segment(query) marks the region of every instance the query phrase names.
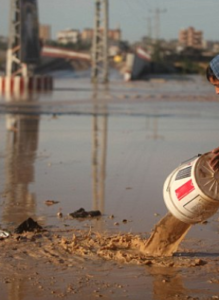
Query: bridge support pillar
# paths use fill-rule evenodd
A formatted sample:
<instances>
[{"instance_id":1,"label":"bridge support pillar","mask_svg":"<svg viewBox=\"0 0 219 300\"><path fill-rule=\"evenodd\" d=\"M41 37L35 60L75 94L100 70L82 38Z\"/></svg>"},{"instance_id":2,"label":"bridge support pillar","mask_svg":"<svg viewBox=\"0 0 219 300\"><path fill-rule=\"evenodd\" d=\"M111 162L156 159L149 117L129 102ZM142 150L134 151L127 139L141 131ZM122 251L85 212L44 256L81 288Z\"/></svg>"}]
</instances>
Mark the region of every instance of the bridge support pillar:
<instances>
[{"instance_id":1,"label":"bridge support pillar","mask_svg":"<svg viewBox=\"0 0 219 300\"><path fill-rule=\"evenodd\" d=\"M24 90L30 91L34 90L39 91L52 88L52 84L43 84L45 82L49 82L51 83L52 79L50 76L43 76L39 81L39 76L35 76L34 70L40 60L41 50L39 36L39 29L37 0L11 0L10 5L9 37L6 61L6 76L0 78L0 93L23 93ZM37 82L40 81L40 84L32 84L32 82Z\"/></svg>"}]
</instances>

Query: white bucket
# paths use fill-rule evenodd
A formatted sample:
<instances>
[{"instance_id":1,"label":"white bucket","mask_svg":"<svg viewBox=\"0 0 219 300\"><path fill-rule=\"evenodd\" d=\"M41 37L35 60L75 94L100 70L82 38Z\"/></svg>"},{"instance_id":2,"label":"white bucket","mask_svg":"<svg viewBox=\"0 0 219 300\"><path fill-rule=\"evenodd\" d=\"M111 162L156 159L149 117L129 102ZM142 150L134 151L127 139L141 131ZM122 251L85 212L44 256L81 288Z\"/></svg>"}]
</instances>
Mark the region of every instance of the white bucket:
<instances>
[{"instance_id":1,"label":"white bucket","mask_svg":"<svg viewBox=\"0 0 219 300\"><path fill-rule=\"evenodd\" d=\"M215 214L219 207L219 171L214 172L211 168L209 162L212 156L213 155L209 152L191 159L183 163L168 176L164 184L163 193L165 203L169 211L178 219L185 223L192 224L198 223L203 221Z\"/></svg>"}]
</instances>

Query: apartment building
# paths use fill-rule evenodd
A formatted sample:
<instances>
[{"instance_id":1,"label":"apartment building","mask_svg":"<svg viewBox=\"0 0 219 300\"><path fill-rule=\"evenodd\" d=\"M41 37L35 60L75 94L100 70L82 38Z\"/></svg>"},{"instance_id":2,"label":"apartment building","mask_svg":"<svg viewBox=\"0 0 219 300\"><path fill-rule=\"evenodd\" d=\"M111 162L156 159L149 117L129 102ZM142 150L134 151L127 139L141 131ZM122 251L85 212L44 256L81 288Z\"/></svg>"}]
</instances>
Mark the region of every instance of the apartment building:
<instances>
[{"instance_id":1,"label":"apartment building","mask_svg":"<svg viewBox=\"0 0 219 300\"><path fill-rule=\"evenodd\" d=\"M50 40L51 40L51 26L49 25L40 24L39 29L39 35L40 39L44 42Z\"/></svg>"},{"instance_id":2,"label":"apartment building","mask_svg":"<svg viewBox=\"0 0 219 300\"><path fill-rule=\"evenodd\" d=\"M57 41L60 43L64 44L73 43L77 43L79 41L80 37L80 32L79 30L69 29L64 29L66 30L59 31L57 34Z\"/></svg>"},{"instance_id":3,"label":"apartment building","mask_svg":"<svg viewBox=\"0 0 219 300\"><path fill-rule=\"evenodd\" d=\"M90 42L93 38L93 31L94 33L93 29L89 28L85 28L81 33L81 40L84 41L88 41Z\"/></svg>"},{"instance_id":4,"label":"apartment building","mask_svg":"<svg viewBox=\"0 0 219 300\"><path fill-rule=\"evenodd\" d=\"M180 30L179 32L179 36L178 40L180 45L186 47L190 47L198 49L201 49L203 46L203 33L204 32L195 30L195 28L191 27L188 28L183 30Z\"/></svg>"},{"instance_id":5,"label":"apartment building","mask_svg":"<svg viewBox=\"0 0 219 300\"><path fill-rule=\"evenodd\" d=\"M120 41L121 39L121 30L119 29L109 29L108 32L108 36L109 40L114 41ZM93 37L94 33L94 30L89 28L84 29L81 33L81 40L84 41L91 41Z\"/></svg>"}]
</instances>

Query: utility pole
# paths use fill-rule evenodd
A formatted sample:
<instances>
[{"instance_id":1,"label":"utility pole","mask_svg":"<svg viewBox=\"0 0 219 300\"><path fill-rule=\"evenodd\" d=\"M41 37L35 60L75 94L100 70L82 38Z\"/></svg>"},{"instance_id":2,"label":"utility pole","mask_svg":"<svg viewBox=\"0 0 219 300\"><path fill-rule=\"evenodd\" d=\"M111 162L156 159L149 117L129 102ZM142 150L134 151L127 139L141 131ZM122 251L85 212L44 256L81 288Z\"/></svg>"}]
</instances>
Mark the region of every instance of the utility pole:
<instances>
[{"instance_id":1,"label":"utility pole","mask_svg":"<svg viewBox=\"0 0 219 300\"><path fill-rule=\"evenodd\" d=\"M149 44L151 44L152 36L152 31L151 22L151 18L149 17L147 18L147 22L148 36L148 40Z\"/></svg>"},{"instance_id":2,"label":"utility pole","mask_svg":"<svg viewBox=\"0 0 219 300\"><path fill-rule=\"evenodd\" d=\"M158 41L160 37L160 14L166 12L166 9L160 10L162 9L157 8L153 11L151 10L149 11L154 13L154 22L155 20L154 27L155 37L154 37L156 41ZM148 28L150 28L149 30L151 31L151 25L148 25Z\"/></svg>"},{"instance_id":3,"label":"utility pole","mask_svg":"<svg viewBox=\"0 0 219 300\"><path fill-rule=\"evenodd\" d=\"M95 18L94 33L92 49L92 71L91 78L92 82L96 82L100 79L103 83L107 83L109 79L109 68L108 45L108 27L109 9L108 0L95 0Z\"/></svg>"},{"instance_id":4,"label":"utility pole","mask_svg":"<svg viewBox=\"0 0 219 300\"><path fill-rule=\"evenodd\" d=\"M17 74L22 68L22 64L20 59L21 41L21 37L20 33L21 29L21 21L20 4L20 0L11 0L10 6L9 25L9 37L7 54L6 71L6 75L9 76L13 76L11 75L15 73Z\"/></svg>"},{"instance_id":5,"label":"utility pole","mask_svg":"<svg viewBox=\"0 0 219 300\"><path fill-rule=\"evenodd\" d=\"M26 77L32 75L33 73L34 66L38 63L40 56L39 28L38 19L37 0L28 1L18 0L11 0L10 3L9 28L9 37L7 55L6 71L6 75L10 77L13 76L19 76Z\"/></svg>"},{"instance_id":6,"label":"utility pole","mask_svg":"<svg viewBox=\"0 0 219 300\"><path fill-rule=\"evenodd\" d=\"M156 37L155 37L157 41L159 40L160 36L160 14L166 12L166 9L160 10L162 9L157 8L156 10L155 8L155 27Z\"/></svg>"}]
</instances>

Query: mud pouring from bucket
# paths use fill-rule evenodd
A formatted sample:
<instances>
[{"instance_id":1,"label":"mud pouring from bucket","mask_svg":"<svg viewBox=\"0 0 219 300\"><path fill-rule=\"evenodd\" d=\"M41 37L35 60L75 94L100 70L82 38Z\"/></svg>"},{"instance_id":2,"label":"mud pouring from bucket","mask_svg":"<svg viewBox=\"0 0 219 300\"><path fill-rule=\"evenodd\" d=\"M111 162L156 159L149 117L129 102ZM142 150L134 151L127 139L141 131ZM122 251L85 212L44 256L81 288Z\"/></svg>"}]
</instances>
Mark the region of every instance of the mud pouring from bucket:
<instances>
[{"instance_id":1,"label":"mud pouring from bucket","mask_svg":"<svg viewBox=\"0 0 219 300\"><path fill-rule=\"evenodd\" d=\"M165 203L169 211L156 225L152 233L142 249L143 254L157 256L170 256L177 251L179 245L193 224L199 223L204 221L216 213L219 207L219 171L214 172L210 166L210 162L212 155L210 152L199 156L197 156L183 163L170 174L164 183L163 194Z\"/></svg>"},{"instance_id":2,"label":"mud pouring from bucket","mask_svg":"<svg viewBox=\"0 0 219 300\"><path fill-rule=\"evenodd\" d=\"M183 163L168 176L164 184L163 193L165 203L171 214L184 223L191 224L199 223L204 221L216 213L219 207L219 171L213 171L210 165L210 162L212 155L211 151L207 153L194 157Z\"/></svg>"}]
</instances>

